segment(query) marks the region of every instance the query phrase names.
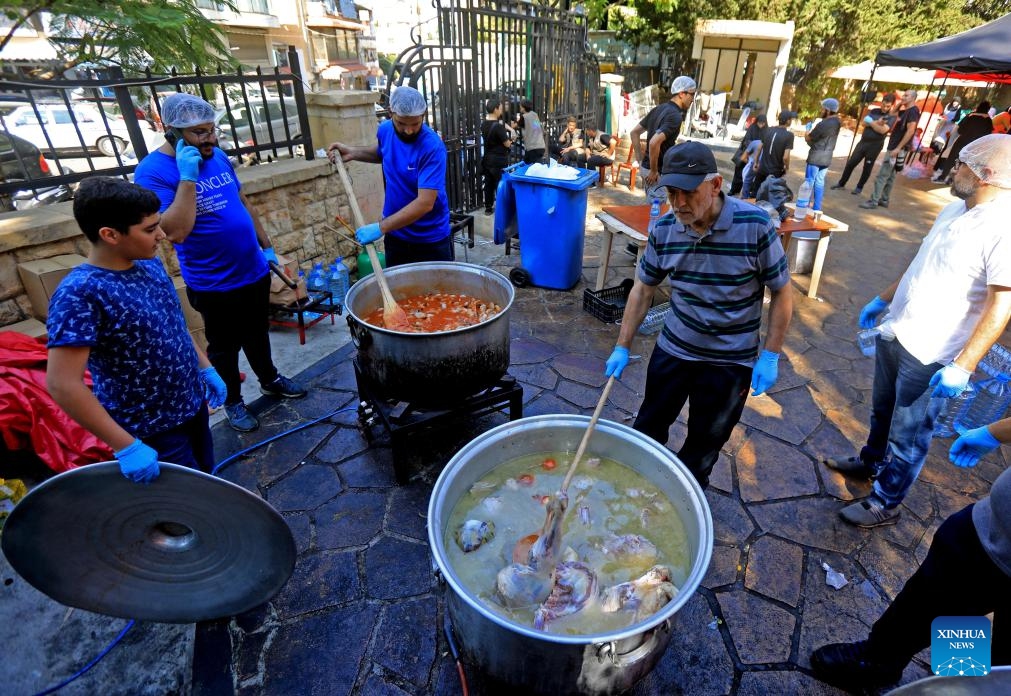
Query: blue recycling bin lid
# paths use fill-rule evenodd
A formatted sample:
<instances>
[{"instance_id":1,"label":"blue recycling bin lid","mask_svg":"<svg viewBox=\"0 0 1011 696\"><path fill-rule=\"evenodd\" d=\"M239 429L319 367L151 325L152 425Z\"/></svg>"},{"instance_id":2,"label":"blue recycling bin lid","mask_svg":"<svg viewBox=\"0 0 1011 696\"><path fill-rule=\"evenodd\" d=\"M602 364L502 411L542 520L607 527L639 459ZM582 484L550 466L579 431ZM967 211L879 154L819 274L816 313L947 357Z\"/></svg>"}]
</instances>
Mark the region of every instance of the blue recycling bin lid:
<instances>
[{"instance_id":1,"label":"blue recycling bin lid","mask_svg":"<svg viewBox=\"0 0 1011 696\"><path fill-rule=\"evenodd\" d=\"M525 163L519 163L509 167L504 170L512 179L532 184L542 185L571 190L584 190L590 187L599 178L599 173L595 170L590 170L579 168L573 168L580 174L574 179L553 179L526 175L527 170L532 166Z\"/></svg>"}]
</instances>

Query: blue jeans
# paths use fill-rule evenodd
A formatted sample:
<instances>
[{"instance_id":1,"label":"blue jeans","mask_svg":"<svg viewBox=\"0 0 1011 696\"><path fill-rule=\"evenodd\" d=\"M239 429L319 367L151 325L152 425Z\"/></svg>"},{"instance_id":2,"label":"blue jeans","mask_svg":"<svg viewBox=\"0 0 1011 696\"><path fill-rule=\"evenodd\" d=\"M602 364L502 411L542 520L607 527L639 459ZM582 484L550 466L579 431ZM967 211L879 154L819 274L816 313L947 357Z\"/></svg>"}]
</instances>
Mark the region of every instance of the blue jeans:
<instances>
[{"instance_id":1,"label":"blue jeans","mask_svg":"<svg viewBox=\"0 0 1011 696\"><path fill-rule=\"evenodd\" d=\"M214 466L213 441L209 426L209 419L206 403L202 403L194 416L181 424L168 430L146 436L143 440L146 444L156 450L160 461L181 465L207 473L211 472Z\"/></svg>"},{"instance_id":2,"label":"blue jeans","mask_svg":"<svg viewBox=\"0 0 1011 696\"><path fill-rule=\"evenodd\" d=\"M825 185L825 181L828 168L823 166L807 164L806 169L805 178L812 181L813 187L811 210L818 211L822 210L822 203Z\"/></svg>"},{"instance_id":3,"label":"blue jeans","mask_svg":"<svg viewBox=\"0 0 1011 696\"><path fill-rule=\"evenodd\" d=\"M875 371L872 394L872 412L867 442L860 455L864 461L872 463L879 469L873 487L875 495L881 499L887 508L893 508L902 501L921 470L929 448L935 421L945 403L940 399L932 399L929 381L935 372L944 366L939 363L924 365L903 348L898 340L885 340L879 335L876 341Z\"/></svg>"}]
</instances>

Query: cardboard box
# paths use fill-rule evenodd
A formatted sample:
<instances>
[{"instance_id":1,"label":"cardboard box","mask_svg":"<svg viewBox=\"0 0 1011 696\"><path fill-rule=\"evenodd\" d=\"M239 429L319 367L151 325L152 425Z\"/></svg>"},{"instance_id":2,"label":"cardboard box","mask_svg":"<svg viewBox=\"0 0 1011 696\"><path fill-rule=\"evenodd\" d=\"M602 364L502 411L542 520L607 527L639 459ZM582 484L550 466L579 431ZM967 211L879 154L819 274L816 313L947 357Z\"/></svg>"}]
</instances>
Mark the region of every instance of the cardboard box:
<instances>
[{"instance_id":1,"label":"cardboard box","mask_svg":"<svg viewBox=\"0 0 1011 696\"><path fill-rule=\"evenodd\" d=\"M47 328L45 323L32 318L12 324L0 327L0 331L14 331L28 336L34 338L47 338Z\"/></svg>"},{"instance_id":2,"label":"cardboard box","mask_svg":"<svg viewBox=\"0 0 1011 696\"><path fill-rule=\"evenodd\" d=\"M298 276L299 270L297 261L278 254L278 261L288 278L296 282L296 288L289 288L283 280L279 278L275 272L271 271L270 303L276 305L288 305L308 297L307 287L304 278Z\"/></svg>"},{"instance_id":3,"label":"cardboard box","mask_svg":"<svg viewBox=\"0 0 1011 696\"><path fill-rule=\"evenodd\" d=\"M48 315L48 307L50 299L55 290L66 275L75 267L86 261L85 257L77 254L65 254L44 259L40 259L19 264L18 271L22 282L36 318L45 321Z\"/></svg>"},{"instance_id":4,"label":"cardboard box","mask_svg":"<svg viewBox=\"0 0 1011 696\"><path fill-rule=\"evenodd\" d=\"M204 322L201 314L192 307L189 302L186 293L186 286L181 276L175 276L173 280L179 299L185 319L187 327L191 332L204 327Z\"/></svg>"}]
</instances>

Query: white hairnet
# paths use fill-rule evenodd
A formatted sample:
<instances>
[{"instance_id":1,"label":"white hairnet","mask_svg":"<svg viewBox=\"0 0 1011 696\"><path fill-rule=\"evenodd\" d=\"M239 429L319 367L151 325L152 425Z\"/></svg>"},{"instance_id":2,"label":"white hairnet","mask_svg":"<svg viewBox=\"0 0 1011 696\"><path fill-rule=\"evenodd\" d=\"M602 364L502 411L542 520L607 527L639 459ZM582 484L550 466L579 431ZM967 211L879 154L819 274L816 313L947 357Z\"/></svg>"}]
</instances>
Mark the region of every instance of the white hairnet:
<instances>
[{"instance_id":1,"label":"white hairnet","mask_svg":"<svg viewBox=\"0 0 1011 696\"><path fill-rule=\"evenodd\" d=\"M1005 134L990 134L977 139L964 147L961 151L959 158L974 174L987 184L1011 190L1011 135Z\"/></svg>"},{"instance_id":2,"label":"white hairnet","mask_svg":"<svg viewBox=\"0 0 1011 696\"><path fill-rule=\"evenodd\" d=\"M414 117L423 115L428 110L428 105L423 95L417 89L407 86L400 86L393 93L390 98L390 111L394 114L407 117Z\"/></svg>"},{"instance_id":3,"label":"white hairnet","mask_svg":"<svg viewBox=\"0 0 1011 696\"><path fill-rule=\"evenodd\" d=\"M671 85L670 91L672 95L675 95L685 91L689 92L693 92L697 90L696 82L691 77L682 75L674 79Z\"/></svg>"},{"instance_id":4,"label":"white hairnet","mask_svg":"<svg viewBox=\"0 0 1011 696\"><path fill-rule=\"evenodd\" d=\"M161 108L161 121L168 126L178 128L189 128L200 124L216 122L217 118L214 107L203 99L186 93L175 93L166 98L163 102Z\"/></svg>"}]
</instances>

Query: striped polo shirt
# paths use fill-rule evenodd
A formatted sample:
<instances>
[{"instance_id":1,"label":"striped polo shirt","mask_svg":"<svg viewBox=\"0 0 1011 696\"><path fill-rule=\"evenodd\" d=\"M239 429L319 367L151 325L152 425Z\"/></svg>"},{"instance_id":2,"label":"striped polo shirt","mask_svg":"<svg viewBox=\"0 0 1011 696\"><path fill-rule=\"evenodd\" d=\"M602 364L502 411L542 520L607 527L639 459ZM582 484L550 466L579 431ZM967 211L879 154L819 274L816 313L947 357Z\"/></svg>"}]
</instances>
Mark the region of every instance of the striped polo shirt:
<instances>
[{"instance_id":1,"label":"striped polo shirt","mask_svg":"<svg viewBox=\"0 0 1011 696\"><path fill-rule=\"evenodd\" d=\"M778 290L789 282L788 263L778 234L767 213L756 206L721 193L723 208L718 218L706 234L701 235L678 221L672 213L657 221L638 269L638 276L646 285L657 286L667 277L671 286L671 307L657 343L658 347L678 358L727 364L753 365L760 346L760 329L764 289Z\"/></svg>"}]
</instances>

